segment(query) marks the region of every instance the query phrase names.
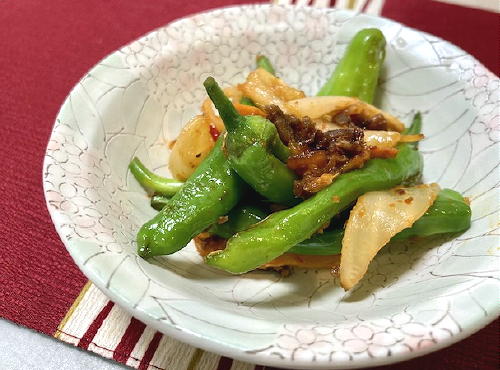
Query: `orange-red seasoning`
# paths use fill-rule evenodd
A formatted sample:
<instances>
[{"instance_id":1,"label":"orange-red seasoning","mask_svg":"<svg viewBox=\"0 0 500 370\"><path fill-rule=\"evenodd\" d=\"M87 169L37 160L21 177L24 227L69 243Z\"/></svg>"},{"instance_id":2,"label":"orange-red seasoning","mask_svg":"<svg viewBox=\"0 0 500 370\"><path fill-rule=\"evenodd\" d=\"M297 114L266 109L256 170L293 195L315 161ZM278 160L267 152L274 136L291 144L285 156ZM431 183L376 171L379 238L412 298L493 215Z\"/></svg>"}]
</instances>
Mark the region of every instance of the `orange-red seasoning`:
<instances>
[{"instance_id":1,"label":"orange-red seasoning","mask_svg":"<svg viewBox=\"0 0 500 370\"><path fill-rule=\"evenodd\" d=\"M213 125L210 125L209 128L210 133L214 141L216 141L220 135L220 133L218 129Z\"/></svg>"}]
</instances>

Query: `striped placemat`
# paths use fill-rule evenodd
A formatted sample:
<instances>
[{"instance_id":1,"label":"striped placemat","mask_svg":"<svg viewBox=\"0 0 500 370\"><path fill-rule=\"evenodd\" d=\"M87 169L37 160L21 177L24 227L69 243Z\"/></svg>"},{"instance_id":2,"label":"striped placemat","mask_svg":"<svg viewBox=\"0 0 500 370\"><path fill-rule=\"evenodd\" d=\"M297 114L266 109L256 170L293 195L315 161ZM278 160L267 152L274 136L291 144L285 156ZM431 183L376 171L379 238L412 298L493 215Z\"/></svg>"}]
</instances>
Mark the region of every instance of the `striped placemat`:
<instances>
[{"instance_id":1,"label":"striped placemat","mask_svg":"<svg viewBox=\"0 0 500 370\"><path fill-rule=\"evenodd\" d=\"M88 282L84 287L55 332L54 337L84 349L89 350L107 358L112 359L138 369L185 369L252 370L262 369L262 366L245 363L204 351L180 342L162 334L129 315L127 312L111 301L92 283Z\"/></svg>"}]
</instances>

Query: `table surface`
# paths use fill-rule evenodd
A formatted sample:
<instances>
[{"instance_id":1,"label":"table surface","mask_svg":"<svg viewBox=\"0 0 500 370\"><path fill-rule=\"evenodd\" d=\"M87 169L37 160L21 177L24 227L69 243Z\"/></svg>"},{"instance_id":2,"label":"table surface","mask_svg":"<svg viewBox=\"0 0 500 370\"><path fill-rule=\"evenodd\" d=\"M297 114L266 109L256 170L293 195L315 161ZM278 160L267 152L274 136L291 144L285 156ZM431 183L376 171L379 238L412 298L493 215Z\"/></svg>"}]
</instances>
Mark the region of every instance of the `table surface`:
<instances>
[{"instance_id":1,"label":"table surface","mask_svg":"<svg viewBox=\"0 0 500 370\"><path fill-rule=\"evenodd\" d=\"M0 20L0 84L3 90L0 94L0 122L7 133L0 135L0 168L6 180L0 183L3 198L0 204L0 245L21 251L17 261L0 259L0 286L18 295L17 306L4 304L4 291L0 289L0 312L10 319L49 333L54 324L50 322L39 323L40 309L57 311L54 319L59 321L86 280L72 263L64 248L50 248L50 256L44 255L44 245L39 247L44 259L43 269L32 287L16 277L40 270L40 260L22 249L34 239L44 243L61 245L46 212L41 189L41 162L53 121L59 107L71 88L89 68L106 55L139 36L180 16L233 3L244 3L248 1L200 1L184 2L180 12L176 1L140 2L129 0L103 2L99 0L72 2L53 0L46 2L31 0L5 0L1 3ZM5 320L0 320L0 361L3 369L30 369L34 368L55 369L122 369L124 366L70 346ZM481 364L492 366L498 363L497 351L498 347L498 322L454 347L458 350L447 349L436 354L460 356L454 363L467 363L466 368L485 368ZM53 288L51 271L64 268L64 289ZM46 296L58 304L46 306ZM491 50L498 57L498 47ZM498 74L498 67L492 69Z\"/></svg>"},{"instance_id":2,"label":"table surface","mask_svg":"<svg viewBox=\"0 0 500 370\"><path fill-rule=\"evenodd\" d=\"M86 370L90 369L109 370L122 370L130 368L117 362L106 359L92 352L83 350L24 327L19 326L11 322L0 319L0 361L2 370L40 369L49 370ZM39 364L43 364L42 368Z\"/></svg>"}]
</instances>

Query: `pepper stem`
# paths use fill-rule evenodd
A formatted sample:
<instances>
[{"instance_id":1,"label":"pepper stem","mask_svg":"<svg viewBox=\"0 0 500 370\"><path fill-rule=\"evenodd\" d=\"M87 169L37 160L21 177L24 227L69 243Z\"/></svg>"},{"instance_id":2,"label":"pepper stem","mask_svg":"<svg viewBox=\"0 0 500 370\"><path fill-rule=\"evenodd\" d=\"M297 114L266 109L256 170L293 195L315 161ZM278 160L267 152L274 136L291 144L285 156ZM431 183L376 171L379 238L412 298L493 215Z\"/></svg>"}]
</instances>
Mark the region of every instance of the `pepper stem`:
<instances>
[{"instance_id":1,"label":"pepper stem","mask_svg":"<svg viewBox=\"0 0 500 370\"><path fill-rule=\"evenodd\" d=\"M256 58L256 64L257 68L262 68L273 75L276 75L275 70L270 61L266 56L262 55L258 55Z\"/></svg>"},{"instance_id":2,"label":"pepper stem","mask_svg":"<svg viewBox=\"0 0 500 370\"><path fill-rule=\"evenodd\" d=\"M421 133L422 121L421 113L417 112L414 116L414 117L410 126L403 133L407 135L419 134Z\"/></svg>"},{"instance_id":3,"label":"pepper stem","mask_svg":"<svg viewBox=\"0 0 500 370\"><path fill-rule=\"evenodd\" d=\"M232 103L226 96L213 77L208 77L204 82L204 86L210 98L217 109L224 123L226 130L231 131L237 127L239 119L242 117L236 110Z\"/></svg>"},{"instance_id":4,"label":"pepper stem","mask_svg":"<svg viewBox=\"0 0 500 370\"><path fill-rule=\"evenodd\" d=\"M173 196L183 185L185 183L172 179L165 178L157 175L144 166L144 164L136 157L135 156L128 166L131 172L139 183L145 188L169 197Z\"/></svg>"}]
</instances>

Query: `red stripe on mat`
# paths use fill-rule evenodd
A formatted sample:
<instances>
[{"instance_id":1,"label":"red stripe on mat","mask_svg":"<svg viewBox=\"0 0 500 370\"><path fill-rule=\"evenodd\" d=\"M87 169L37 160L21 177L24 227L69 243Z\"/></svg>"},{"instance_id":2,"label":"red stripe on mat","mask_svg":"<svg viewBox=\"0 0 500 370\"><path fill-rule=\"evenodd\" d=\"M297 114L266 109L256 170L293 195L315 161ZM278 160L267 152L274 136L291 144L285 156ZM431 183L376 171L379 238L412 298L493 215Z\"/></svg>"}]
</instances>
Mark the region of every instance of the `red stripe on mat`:
<instances>
[{"instance_id":1,"label":"red stripe on mat","mask_svg":"<svg viewBox=\"0 0 500 370\"><path fill-rule=\"evenodd\" d=\"M89 345L95 336L97 332L106 318L113 307L115 303L109 301L101 310L80 340L77 346L84 349L87 349Z\"/></svg>"},{"instance_id":2,"label":"red stripe on mat","mask_svg":"<svg viewBox=\"0 0 500 370\"><path fill-rule=\"evenodd\" d=\"M130 356L131 353L141 336L145 329L146 325L136 319L132 317L128 326L119 343L114 351L113 358L114 360L125 363Z\"/></svg>"},{"instance_id":3,"label":"red stripe on mat","mask_svg":"<svg viewBox=\"0 0 500 370\"><path fill-rule=\"evenodd\" d=\"M363 6L361 10L361 12L366 12L366 9L367 11L369 5L370 5L371 0L367 0L365 4Z\"/></svg>"},{"instance_id":4,"label":"red stripe on mat","mask_svg":"<svg viewBox=\"0 0 500 370\"><path fill-rule=\"evenodd\" d=\"M149 366L149 364L153 357L158 347L160 341L162 337L162 333L156 332L153 337L149 344L147 349L139 365L138 370L146 370Z\"/></svg>"},{"instance_id":5,"label":"red stripe on mat","mask_svg":"<svg viewBox=\"0 0 500 370\"><path fill-rule=\"evenodd\" d=\"M228 370L231 368L233 361L231 358L229 358L222 356L219 361L217 368L217 370Z\"/></svg>"}]
</instances>

